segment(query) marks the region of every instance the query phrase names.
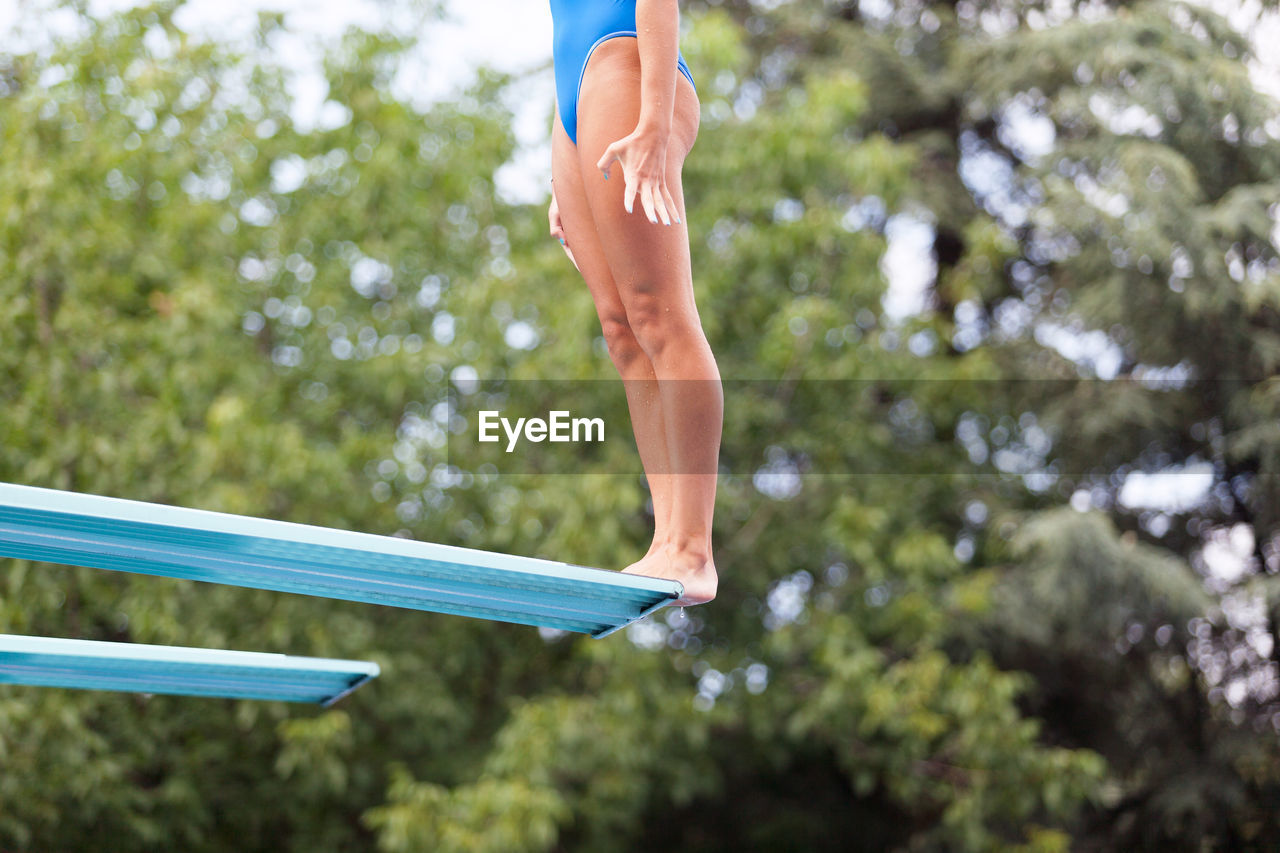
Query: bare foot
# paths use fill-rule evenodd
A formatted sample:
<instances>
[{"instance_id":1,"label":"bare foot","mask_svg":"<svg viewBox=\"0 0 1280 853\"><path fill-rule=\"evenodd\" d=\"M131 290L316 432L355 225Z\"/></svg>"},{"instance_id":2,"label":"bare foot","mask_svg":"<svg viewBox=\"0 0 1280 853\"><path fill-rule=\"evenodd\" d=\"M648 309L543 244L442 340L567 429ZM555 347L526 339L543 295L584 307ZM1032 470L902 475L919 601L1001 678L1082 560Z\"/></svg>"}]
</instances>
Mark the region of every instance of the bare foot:
<instances>
[{"instance_id":1,"label":"bare foot","mask_svg":"<svg viewBox=\"0 0 1280 853\"><path fill-rule=\"evenodd\" d=\"M653 577L659 577L658 573L661 569L663 546L655 544L651 545L649 549L643 557L623 569L623 573L627 573Z\"/></svg>"},{"instance_id":2,"label":"bare foot","mask_svg":"<svg viewBox=\"0 0 1280 853\"><path fill-rule=\"evenodd\" d=\"M717 592L718 578L710 553L678 548L672 544L652 550L638 561L627 567L623 572L678 581L684 586L684 593L670 606L689 606L706 603L714 599Z\"/></svg>"}]
</instances>

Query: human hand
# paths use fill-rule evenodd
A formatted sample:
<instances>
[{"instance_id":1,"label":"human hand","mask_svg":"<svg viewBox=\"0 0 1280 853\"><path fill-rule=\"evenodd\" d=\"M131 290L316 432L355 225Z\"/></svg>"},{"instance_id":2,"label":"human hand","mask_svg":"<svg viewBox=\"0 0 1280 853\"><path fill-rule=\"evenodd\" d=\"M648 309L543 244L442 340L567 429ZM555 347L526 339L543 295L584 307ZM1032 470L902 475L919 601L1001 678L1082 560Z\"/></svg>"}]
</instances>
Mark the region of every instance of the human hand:
<instances>
[{"instance_id":1,"label":"human hand","mask_svg":"<svg viewBox=\"0 0 1280 853\"><path fill-rule=\"evenodd\" d=\"M550 235L555 238L558 238L567 256L577 269L579 269L572 252L567 245L562 224L559 213L558 205L553 188L549 211L549 221Z\"/></svg>"},{"instance_id":2,"label":"human hand","mask_svg":"<svg viewBox=\"0 0 1280 853\"><path fill-rule=\"evenodd\" d=\"M622 165L625 183L624 206L628 214L633 212L634 199L638 193L647 218L656 225L660 218L663 224L670 225L673 218L679 224L678 209L666 186L665 176L667 135L660 132L638 128L630 134L610 144L596 165L608 180L610 167L615 160Z\"/></svg>"}]
</instances>

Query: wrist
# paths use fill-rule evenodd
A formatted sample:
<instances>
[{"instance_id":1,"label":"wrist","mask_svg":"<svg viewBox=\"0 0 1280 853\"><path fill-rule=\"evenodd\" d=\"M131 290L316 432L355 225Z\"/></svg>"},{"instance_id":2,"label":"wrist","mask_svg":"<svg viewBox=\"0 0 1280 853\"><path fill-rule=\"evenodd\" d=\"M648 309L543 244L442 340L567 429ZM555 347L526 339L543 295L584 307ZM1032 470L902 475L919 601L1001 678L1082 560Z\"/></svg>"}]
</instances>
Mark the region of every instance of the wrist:
<instances>
[{"instance_id":1,"label":"wrist","mask_svg":"<svg viewBox=\"0 0 1280 853\"><path fill-rule=\"evenodd\" d=\"M672 123L671 116L662 116L642 111L635 132L640 135L661 137L664 141L670 136Z\"/></svg>"}]
</instances>

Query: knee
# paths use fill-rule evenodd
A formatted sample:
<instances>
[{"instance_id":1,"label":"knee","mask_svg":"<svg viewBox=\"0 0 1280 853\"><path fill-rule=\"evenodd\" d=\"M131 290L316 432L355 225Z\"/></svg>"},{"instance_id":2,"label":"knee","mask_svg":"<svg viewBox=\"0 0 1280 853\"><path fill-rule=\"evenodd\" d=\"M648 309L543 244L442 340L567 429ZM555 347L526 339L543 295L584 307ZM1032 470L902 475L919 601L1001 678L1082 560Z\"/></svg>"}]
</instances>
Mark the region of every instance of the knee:
<instances>
[{"instance_id":1,"label":"knee","mask_svg":"<svg viewBox=\"0 0 1280 853\"><path fill-rule=\"evenodd\" d=\"M601 317L602 334L611 359L621 375L646 356L638 341L626 316L621 314Z\"/></svg>"},{"instance_id":2,"label":"knee","mask_svg":"<svg viewBox=\"0 0 1280 853\"><path fill-rule=\"evenodd\" d=\"M670 305L641 290L627 307L627 315L632 332L641 350L652 360L656 361L664 353L678 348L683 344L696 342L703 334L695 316L689 316L690 312L680 307Z\"/></svg>"}]
</instances>

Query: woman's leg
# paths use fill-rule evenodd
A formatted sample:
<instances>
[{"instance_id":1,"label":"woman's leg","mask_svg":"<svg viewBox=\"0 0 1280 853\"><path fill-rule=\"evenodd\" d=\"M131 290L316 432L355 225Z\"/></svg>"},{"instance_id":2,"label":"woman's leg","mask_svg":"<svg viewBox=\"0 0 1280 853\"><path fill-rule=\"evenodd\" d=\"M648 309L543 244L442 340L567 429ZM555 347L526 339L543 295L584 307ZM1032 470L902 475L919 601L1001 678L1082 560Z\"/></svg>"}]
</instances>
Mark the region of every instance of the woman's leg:
<instances>
[{"instance_id":1,"label":"woman's leg","mask_svg":"<svg viewBox=\"0 0 1280 853\"><path fill-rule=\"evenodd\" d=\"M553 187L564 231L575 261L592 295L610 357L623 381L631 422L653 502L655 521L654 537L646 555L626 569L641 574L655 574L661 571L661 560L671 536L672 493L670 472L672 463L668 455L662 405L653 365L633 334L597 234L585 194L577 152L557 118L554 123L552 138Z\"/></svg>"},{"instance_id":2,"label":"woman's leg","mask_svg":"<svg viewBox=\"0 0 1280 853\"><path fill-rule=\"evenodd\" d=\"M668 225L650 223L638 206L628 215L623 206L624 181L618 165L611 170L616 179L607 181L595 166L607 146L635 130L640 112L640 64L636 38L620 37L605 42L594 51L582 83L578 107L577 152L582 184L597 236L634 339L651 363L657 382L669 465L660 470L670 478L671 514L662 568L650 572L676 578L686 586L685 603L699 603L715 597L717 582L711 551L711 530L723 412L723 401L718 368L702 330L693 294L689 244L681 177L682 165L696 138L699 108L695 91L682 74L678 77L665 180L679 210L680 222Z\"/></svg>"}]
</instances>

